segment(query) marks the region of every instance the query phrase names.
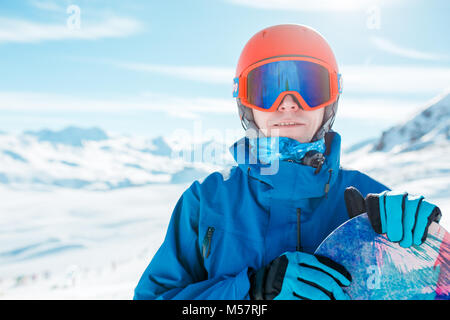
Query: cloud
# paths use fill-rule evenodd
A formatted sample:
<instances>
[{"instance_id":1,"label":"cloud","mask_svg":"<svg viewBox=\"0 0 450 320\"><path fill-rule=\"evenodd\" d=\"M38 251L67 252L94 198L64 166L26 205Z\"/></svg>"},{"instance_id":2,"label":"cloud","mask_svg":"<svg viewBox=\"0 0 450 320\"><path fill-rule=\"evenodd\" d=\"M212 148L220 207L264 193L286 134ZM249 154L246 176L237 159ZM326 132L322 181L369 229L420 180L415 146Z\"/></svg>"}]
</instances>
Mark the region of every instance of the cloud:
<instances>
[{"instance_id":1,"label":"cloud","mask_svg":"<svg viewBox=\"0 0 450 320\"><path fill-rule=\"evenodd\" d=\"M64 12L65 10L65 8L59 4L53 1L32 0L31 0L28 2L34 7L43 10L47 11L60 12Z\"/></svg>"},{"instance_id":2,"label":"cloud","mask_svg":"<svg viewBox=\"0 0 450 320\"><path fill-rule=\"evenodd\" d=\"M434 93L447 87L450 85L450 68L440 67L431 67L416 65L345 65L340 68L340 72L343 74L344 88L344 92L383 93ZM197 66L178 66L138 63L118 62L112 61L108 62L104 62L120 68L141 72L157 73L191 81L231 85L230 84L234 75L234 68Z\"/></svg>"},{"instance_id":3,"label":"cloud","mask_svg":"<svg viewBox=\"0 0 450 320\"><path fill-rule=\"evenodd\" d=\"M450 86L450 68L415 66L357 65L346 65L341 67L344 81L344 92L340 102L339 116L345 118L353 118L387 120L393 118L400 119L402 114L421 102L408 96L414 94L420 94L424 97L442 91ZM232 98L188 97L178 97L151 92L143 92L137 96L116 95L103 98L90 98L77 95L37 92L9 91L0 92L0 111L61 112L68 111L118 113L133 111L146 111L165 112L174 117L190 119L195 119L206 114L236 114L236 101ZM225 83L229 84L233 70L227 68L205 67L185 67L162 65L133 65L124 63L128 68L142 72L158 72L190 80ZM357 98L367 94L367 98Z\"/></svg>"},{"instance_id":4,"label":"cloud","mask_svg":"<svg viewBox=\"0 0 450 320\"><path fill-rule=\"evenodd\" d=\"M141 28L141 23L134 19L119 17L110 17L97 24L88 24L81 20L81 25L80 29L70 28L64 23L55 24L47 24L21 19L16 19L0 17L0 44L12 42L21 43L33 43L45 41L50 41L72 39L94 40L102 38L107 38L124 37L138 32Z\"/></svg>"},{"instance_id":5,"label":"cloud","mask_svg":"<svg viewBox=\"0 0 450 320\"><path fill-rule=\"evenodd\" d=\"M49 93L29 92L0 92L0 111L29 112L92 112L99 113L103 112L108 115L139 111L145 111L164 112L173 117L188 119L198 119L201 115L222 114L237 114L236 103L232 98L228 99L200 97L189 98L168 96L151 92L145 92L137 96L99 99L93 99L82 97ZM354 98L350 96L342 96L339 105L339 118L384 120L401 119L405 114L410 113L414 108L419 106L421 102L416 100L397 98Z\"/></svg>"},{"instance_id":6,"label":"cloud","mask_svg":"<svg viewBox=\"0 0 450 320\"><path fill-rule=\"evenodd\" d=\"M111 63L117 67L129 70L143 72L162 74L182 79L191 80L201 82L212 83L229 84L231 85L234 74L234 69L232 68L198 66L180 66L164 65L140 63L116 62Z\"/></svg>"},{"instance_id":7,"label":"cloud","mask_svg":"<svg viewBox=\"0 0 450 320\"><path fill-rule=\"evenodd\" d=\"M146 111L165 112L173 117L194 119L205 113L209 114L213 113L220 114L232 114L236 113L236 102L232 99L208 98L204 97L186 98L167 96L149 92L136 96L128 97L130 96L112 98L98 99L94 99L82 97L50 93L16 91L18 92L0 92L0 111L45 112L64 112L68 111L73 112L92 112L119 113L131 111Z\"/></svg>"},{"instance_id":8,"label":"cloud","mask_svg":"<svg viewBox=\"0 0 450 320\"><path fill-rule=\"evenodd\" d=\"M442 67L431 67L411 65L398 66L378 65L345 65L340 68L340 71L343 75L343 87L344 92L351 92L391 94L392 93L406 94L425 93L435 93L443 90L450 85L450 68Z\"/></svg>"},{"instance_id":9,"label":"cloud","mask_svg":"<svg viewBox=\"0 0 450 320\"><path fill-rule=\"evenodd\" d=\"M424 52L409 48L402 47L395 43L394 43L387 39L379 37L373 36L370 39L371 43L380 50L396 55L403 57L414 59L425 60L447 60L450 58L446 55L436 54L437 53Z\"/></svg>"},{"instance_id":10,"label":"cloud","mask_svg":"<svg viewBox=\"0 0 450 320\"><path fill-rule=\"evenodd\" d=\"M225 0L228 2L237 5L268 10L279 10L315 12L332 11L354 11L365 10L373 5L383 5L383 7L404 1L400 0L340 0L320 0L310 1L288 0Z\"/></svg>"},{"instance_id":11,"label":"cloud","mask_svg":"<svg viewBox=\"0 0 450 320\"><path fill-rule=\"evenodd\" d=\"M343 96L339 102L338 113L337 117L339 118L364 120L393 122L398 121L413 113L416 109L425 104L426 101L419 102L416 100L385 98L375 98L371 99L359 98L348 98Z\"/></svg>"}]
</instances>

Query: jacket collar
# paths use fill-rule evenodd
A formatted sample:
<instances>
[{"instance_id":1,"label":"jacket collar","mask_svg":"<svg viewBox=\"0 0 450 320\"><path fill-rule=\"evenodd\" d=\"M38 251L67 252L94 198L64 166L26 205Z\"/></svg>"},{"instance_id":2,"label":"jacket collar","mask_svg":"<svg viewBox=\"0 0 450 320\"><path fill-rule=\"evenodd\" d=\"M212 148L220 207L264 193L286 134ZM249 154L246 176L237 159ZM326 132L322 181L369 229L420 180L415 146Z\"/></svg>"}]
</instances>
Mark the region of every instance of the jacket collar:
<instances>
[{"instance_id":1,"label":"jacket collar","mask_svg":"<svg viewBox=\"0 0 450 320\"><path fill-rule=\"evenodd\" d=\"M229 149L240 169L249 176L269 185L272 190L272 197L279 199L287 199L304 198L321 197L327 194L329 188L333 185L337 178L340 164L340 159L341 137L337 132L331 131L326 134L325 138L326 142L325 161L320 171L316 174L316 169L312 167L288 161L275 161L270 164L263 164L256 159L249 150L249 142L247 137L243 137L232 145Z\"/></svg>"}]
</instances>

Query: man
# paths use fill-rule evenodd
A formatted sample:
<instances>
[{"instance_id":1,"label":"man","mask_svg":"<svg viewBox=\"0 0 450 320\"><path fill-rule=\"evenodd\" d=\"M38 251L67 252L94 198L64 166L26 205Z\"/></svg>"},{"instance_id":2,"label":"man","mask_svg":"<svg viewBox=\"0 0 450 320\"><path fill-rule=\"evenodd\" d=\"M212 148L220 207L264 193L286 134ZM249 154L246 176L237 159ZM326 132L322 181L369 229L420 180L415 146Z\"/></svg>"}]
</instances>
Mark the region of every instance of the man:
<instances>
[{"instance_id":1,"label":"man","mask_svg":"<svg viewBox=\"0 0 450 320\"><path fill-rule=\"evenodd\" d=\"M230 149L238 164L224 173L214 172L201 182L196 181L183 193L173 212L164 242L145 271L135 291L135 299L349 299L342 287L350 284L351 276L344 268L331 260L312 255L316 248L327 235L362 207L366 207L373 227L379 233L387 233L388 238L405 247L421 244L425 239L429 223L440 218L440 209L419 197L412 197L405 193L392 193L387 187L362 173L339 168L340 135L331 130L343 85L334 55L326 40L316 30L300 25L277 25L260 31L251 38L243 49L237 67L233 94L237 101L240 118L247 135L235 143ZM273 170L266 170L276 164Z\"/></svg>"}]
</instances>

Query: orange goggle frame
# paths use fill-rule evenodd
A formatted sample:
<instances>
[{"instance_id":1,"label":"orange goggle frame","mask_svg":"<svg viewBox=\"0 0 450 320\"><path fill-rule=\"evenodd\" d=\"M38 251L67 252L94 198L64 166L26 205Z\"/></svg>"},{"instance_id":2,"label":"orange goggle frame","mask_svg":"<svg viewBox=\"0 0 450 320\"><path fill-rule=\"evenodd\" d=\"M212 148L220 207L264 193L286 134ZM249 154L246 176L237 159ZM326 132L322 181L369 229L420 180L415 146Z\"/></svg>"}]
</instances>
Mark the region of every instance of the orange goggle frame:
<instances>
[{"instance_id":1,"label":"orange goggle frame","mask_svg":"<svg viewBox=\"0 0 450 320\"><path fill-rule=\"evenodd\" d=\"M342 76L338 73L326 63L315 58L299 56L290 56L288 57L279 57L267 59L256 63L245 69L239 77L234 78L233 93L233 97L238 98L243 105L250 108L266 112L275 112L285 96L291 94L295 96L304 110L316 110L333 103L337 100L338 95L342 93ZM298 85L293 85L296 90L280 90L280 75L267 71L271 66L278 67L272 64L281 61L291 61L291 63L279 63L290 69L284 72L290 73L290 77L294 76L299 78L303 77L303 87L308 88L308 90L302 88L300 81L293 81ZM265 105L260 101L259 105L252 103L248 97L249 85L252 91L257 91L261 96L263 81L266 89L270 89L272 84L274 85L273 91L276 96L278 91L279 93L274 102ZM324 94L327 99L321 99L321 102L311 106L307 101L312 101L309 96L316 98L317 94ZM249 74L253 83L249 84ZM255 70L258 73L256 77L254 72L250 73ZM308 84L309 81L314 84ZM254 90L255 86L258 89ZM313 78L313 80L307 78Z\"/></svg>"}]
</instances>

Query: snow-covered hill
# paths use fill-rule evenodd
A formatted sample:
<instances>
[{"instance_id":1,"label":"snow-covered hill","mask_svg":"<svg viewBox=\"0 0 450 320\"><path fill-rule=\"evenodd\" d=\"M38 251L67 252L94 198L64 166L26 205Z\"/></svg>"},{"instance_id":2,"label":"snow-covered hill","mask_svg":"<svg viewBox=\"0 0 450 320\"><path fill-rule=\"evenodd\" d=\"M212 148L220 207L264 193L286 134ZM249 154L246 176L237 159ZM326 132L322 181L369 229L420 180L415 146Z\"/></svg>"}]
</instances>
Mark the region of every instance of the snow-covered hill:
<instances>
[{"instance_id":1,"label":"snow-covered hill","mask_svg":"<svg viewBox=\"0 0 450 320\"><path fill-rule=\"evenodd\" d=\"M415 113L412 117L408 118L403 122L385 131L374 145L373 151L380 151L387 152L391 151L396 153L420 150L432 146L448 144L450 140L450 93L447 92L436 97Z\"/></svg>"},{"instance_id":2,"label":"snow-covered hill","mask_svg":"<svg viewBox=\"0 0 450 320\"><path fill-rule=\"evenodd\" d=\"M442 208L450 208L450 90L433 99L410 116L406 115L405 120L383 132L380 137L350 147L343 151L341 163L344 167L358 169L394 189L424 195ZM443 223L450 228L450 213L443 212Z\"/></svg>"},{"instance_id":3,"label":"snow-covered hill","mask_svg":"<svg viewBox=\"0 0 450 320\"><path fill-rule=\"evenodd\" d=\"M0 135L0 183L15 187L41 187L56 186L79 189L96 190L109 190L133 186L140 186L157 183L181 183L199 179L220 168L233 160L228 151L228 146L209 141L182 149L176 141L170 141L164 137L157 137L153 139L121 136L110 136L100 128L86 128L69 127L59 131L44 130L38 131L28 131L18 135L5 134ZM217 157L206 156L211 151L219 150ZM210 145L214 147L208 149Z\"/></svg>"},{"instance_id":4,"label":"snow-covered hill","mask_svg":"<svg viewBox=\"0 0 450 320\"><path fill-rule=\"evenodd\" d=\"M184 190L194 181L222 168L233 160L227 146L211 140L188 144L185 139L174 137L157 137L152 139L113 135L96 128L86 128L69 127L59 131L46 130L25 132L21 134L0 133L0 298L25 299L130 299L133 294L133 289L146 265L161 243L173 208Z\"/></svg>"}]
</instances>

